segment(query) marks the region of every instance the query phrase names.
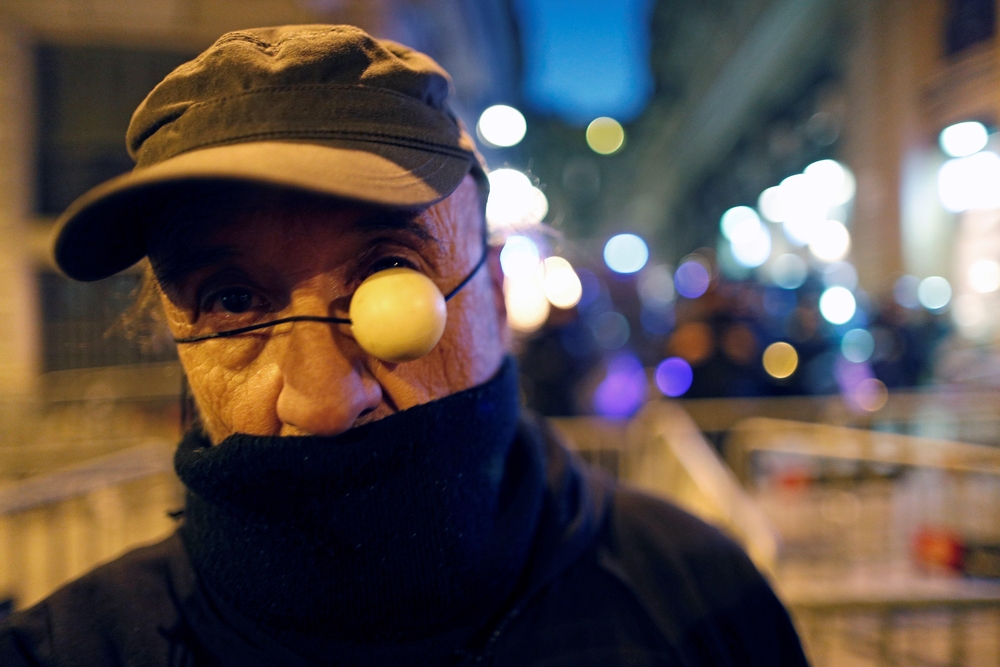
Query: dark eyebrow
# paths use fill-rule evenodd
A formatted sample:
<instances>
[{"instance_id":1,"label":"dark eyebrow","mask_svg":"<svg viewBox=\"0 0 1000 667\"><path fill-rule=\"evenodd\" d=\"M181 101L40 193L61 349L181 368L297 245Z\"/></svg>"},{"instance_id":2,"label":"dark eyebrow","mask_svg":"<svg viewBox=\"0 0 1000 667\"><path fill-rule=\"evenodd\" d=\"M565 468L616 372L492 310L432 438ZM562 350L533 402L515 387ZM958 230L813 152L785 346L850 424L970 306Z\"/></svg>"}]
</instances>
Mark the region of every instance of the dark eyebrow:
<instances>
[{"instance_id":1,"label":"dark eyebrow","mask_svg":"<svg viewBox=\"0 0 1000 667\"><path fill-rule=\"evenodd\" d=\"M430 232L421 220L421 214L412 212L379 211L361 218L358 222L358 226L366 231L372 232L385 231L401 231L408 232L422 241L442 245L441 241Z\"/></svg>"}]
</instances>

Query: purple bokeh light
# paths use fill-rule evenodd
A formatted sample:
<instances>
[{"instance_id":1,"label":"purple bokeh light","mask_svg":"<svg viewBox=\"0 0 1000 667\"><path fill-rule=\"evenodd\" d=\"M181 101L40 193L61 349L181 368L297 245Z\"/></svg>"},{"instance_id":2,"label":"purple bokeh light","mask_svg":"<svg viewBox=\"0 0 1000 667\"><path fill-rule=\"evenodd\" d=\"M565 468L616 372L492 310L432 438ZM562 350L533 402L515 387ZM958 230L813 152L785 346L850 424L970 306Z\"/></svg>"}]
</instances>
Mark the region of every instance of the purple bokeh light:
<instances>
[{"instance_id":1,"label":"purple bokeh light","mask_svg":"<svg viewBox=\"0 0 1000 667\"><path fill-rule=\"evenodd\" d=\"M674 279L675 287L678 293L687 298L694 299L699 297L707 291L711 280L711 276L708 270L699 262L692 259L681 264L676 271Z\"/></svg>"},{"instance_id":2,"label":"purple bokeh light","mask_svg":"<svg viewBox=\"0 0 1000 667\"><path fill-rule=\"evenodd\" d=\"M657 386L664 395L671 397L678 397L687 392L693 382L693 371L690 365L685 360L678 357L670 357L661 362L657 368L655 375L655 381Z\"/></svg>"},{"instance_id":3,"label":"purple bokeh light","mask_svg":"<svg viewBox=\"0 0 1000 667\"><path fill-rule=\"evenodd\" d=\"M595 411L602 416L616 418L627 418L637 411L646 399L647 383L645 371L638 358L630 354L621 354L611 360L608 364L607 374L595 391L593 399Z\"/></svg>"}]
</instances>

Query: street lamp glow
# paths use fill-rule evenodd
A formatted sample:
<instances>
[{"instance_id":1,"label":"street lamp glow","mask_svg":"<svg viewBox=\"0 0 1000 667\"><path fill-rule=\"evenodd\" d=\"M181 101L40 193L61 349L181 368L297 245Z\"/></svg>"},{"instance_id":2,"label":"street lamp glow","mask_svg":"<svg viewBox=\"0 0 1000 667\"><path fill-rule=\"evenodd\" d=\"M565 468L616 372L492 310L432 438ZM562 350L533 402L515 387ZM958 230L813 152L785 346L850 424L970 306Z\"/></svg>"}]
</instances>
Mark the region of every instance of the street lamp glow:
<instances>
[{"instance_id":1,"label":"street lamp glow","mask_svg":"<svg viewBox=\"0 0 1000 667\"><path fill-rule=\"evenodd\" d=\"M480 138L489 145L495 147L510 147L519 143L525 137L527 126L523 114L515 108L505 105L494 105L483 111L477 124L477 131Z\"/></svg>"},{"instance_id":2,"label":"street lamp glow","mask_svg":"<svg viewBox=\"0 0 1000 667\"><path fill-rule=\"evenodd\" d=\"M988 142L988 131L982 123L974 121L968 121L955 124L945 128L939 135L939 143L943 151L951 157L959 158L974 154L983 149Z\"/></svg>"}]
</instances>

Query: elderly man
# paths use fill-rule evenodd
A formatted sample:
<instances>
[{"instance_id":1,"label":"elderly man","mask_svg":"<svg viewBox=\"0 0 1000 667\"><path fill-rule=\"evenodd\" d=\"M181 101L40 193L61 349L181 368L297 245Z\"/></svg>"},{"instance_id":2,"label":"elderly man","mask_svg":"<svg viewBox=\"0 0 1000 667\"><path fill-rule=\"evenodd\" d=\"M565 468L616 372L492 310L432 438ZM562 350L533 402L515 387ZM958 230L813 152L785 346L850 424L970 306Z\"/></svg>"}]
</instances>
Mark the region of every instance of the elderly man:
<instances>
[{"instance_id":1,"label":"elderly man","mask_svg":"<svg viewBox=\"0 0 1000 667\"><path fill-rule=\"evenodd\" d=\"M429 57L345 26L296 26L232 32L166 78L136 111L127 138L137 169L86 194L64 215L55 244L55 259L68 276L85 281L106 277L148 257L153 282L194 398L197 417L177 450L176 469L188 492L177 534L101 567L0 627L0 664L5 665L553 665L802 665L805 661L787 614L744 554L716 531L665 503L637 494L582 466L540 421L520 411L515 365L506 352L505 314L497 256L486 243L483 209L488 184L473 143L448 108L449 78Z\"/></svg>"}]
</instances>

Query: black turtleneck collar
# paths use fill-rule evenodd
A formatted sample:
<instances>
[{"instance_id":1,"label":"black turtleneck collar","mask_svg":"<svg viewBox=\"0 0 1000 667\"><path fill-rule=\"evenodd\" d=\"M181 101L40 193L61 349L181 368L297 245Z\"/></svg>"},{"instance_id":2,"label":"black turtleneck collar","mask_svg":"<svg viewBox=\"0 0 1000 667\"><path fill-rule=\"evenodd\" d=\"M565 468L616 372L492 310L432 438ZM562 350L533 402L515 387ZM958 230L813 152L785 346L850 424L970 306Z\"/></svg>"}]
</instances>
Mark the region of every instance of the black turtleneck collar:
<instances>
[{"instance_id":1,"label":"black turtleneck collar","mask_svg":"<svg viewBox=\"0 0 1000 667\"><path fill-rule=\"evenodd\" d=\"M198 577L220 608L266 630L280 642L322 652L327 642L388 646L441 637L445 653L465 643L504 606L525 566L542 503L545 472L542 452L515 439L519 414L516 365L508 358L496 376L487 383L332 437L261 437L238 434L213 447L201 434L190 434L181 444L174 463L188 491L182 535Z\"/></svg>"}]
</instances>

